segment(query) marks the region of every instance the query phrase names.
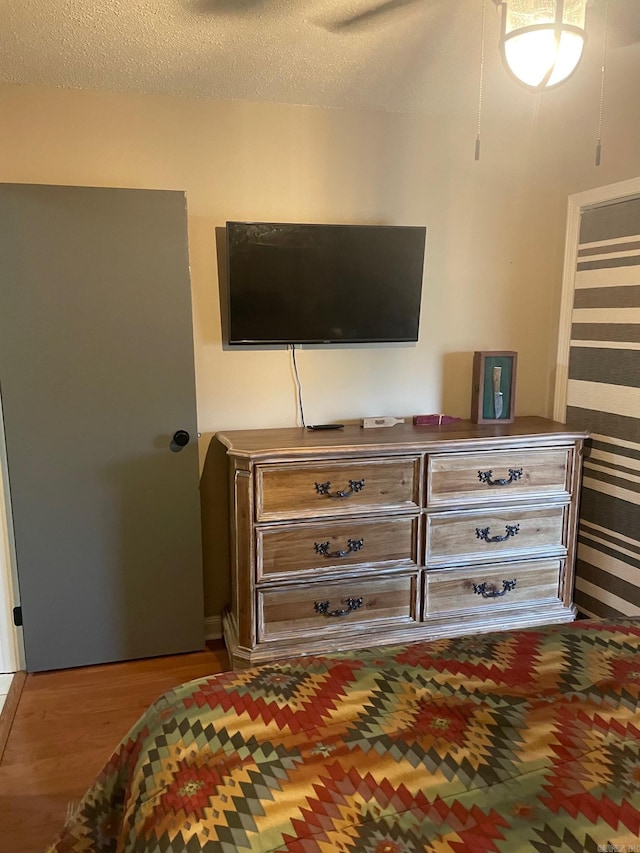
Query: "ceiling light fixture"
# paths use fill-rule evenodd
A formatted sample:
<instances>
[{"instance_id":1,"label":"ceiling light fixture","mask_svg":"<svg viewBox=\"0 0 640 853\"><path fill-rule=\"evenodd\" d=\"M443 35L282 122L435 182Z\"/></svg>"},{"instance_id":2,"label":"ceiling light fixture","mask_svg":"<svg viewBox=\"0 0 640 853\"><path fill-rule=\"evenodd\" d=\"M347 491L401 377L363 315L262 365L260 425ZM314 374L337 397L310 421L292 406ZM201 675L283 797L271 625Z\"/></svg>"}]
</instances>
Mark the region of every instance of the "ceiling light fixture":
<instances>
[{"instance_id":1,"label":"ceiling light fixture","mask_svg":"<svg viewBox=\"0 0 640 853\"><path fill-rule=\"evenodd\" d=\"M510 74L520 83L532 90L541 91L555 86L569 78L577 67L581 59L586 38L585 25L587 0L494 0L497 6L502 7L502 20L500 48L503 59Z\"/></svg>"}]
</instances>

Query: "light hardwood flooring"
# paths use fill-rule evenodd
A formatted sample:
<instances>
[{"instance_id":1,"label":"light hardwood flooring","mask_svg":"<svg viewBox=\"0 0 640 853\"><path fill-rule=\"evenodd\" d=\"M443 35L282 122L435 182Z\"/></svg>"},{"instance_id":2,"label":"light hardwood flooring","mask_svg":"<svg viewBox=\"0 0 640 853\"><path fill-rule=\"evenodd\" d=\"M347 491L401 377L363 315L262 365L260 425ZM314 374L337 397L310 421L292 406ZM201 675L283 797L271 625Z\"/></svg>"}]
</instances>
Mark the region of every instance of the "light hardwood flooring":
<instances>
[{"instance_id":1,"label":"light hardwood flooring","mask_svg":"<svg viewBox=\"0 0 640 853\"><path fill-rule=\"evenodd\" d=\"M228 655L221 640L210 643L207 651L176 656L26 675L0 763L0 851L8 853L41 853L55 837L64 822L69 804L78 800L89 786L120 740L148 706L164 692L183 682L229 669Z\"/></svg>"}]
</instances>

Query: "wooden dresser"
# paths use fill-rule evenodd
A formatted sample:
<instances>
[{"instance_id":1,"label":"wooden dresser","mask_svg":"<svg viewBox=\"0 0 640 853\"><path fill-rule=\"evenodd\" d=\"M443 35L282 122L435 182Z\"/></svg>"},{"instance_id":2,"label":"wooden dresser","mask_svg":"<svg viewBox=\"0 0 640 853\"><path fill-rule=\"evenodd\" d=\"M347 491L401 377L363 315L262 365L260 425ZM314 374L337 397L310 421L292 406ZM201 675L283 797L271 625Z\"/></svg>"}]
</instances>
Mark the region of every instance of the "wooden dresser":
<instances>
[{"instance_id":1,"label":"wooden dresser","mask_svg":"<svg viewBox=\"0 0 640 853\"><path fill-rule=\"evenodd\" d=\"M215 437L227 450L231 486L231 601L223 620L225 639L235 668L302 654L316 653L573 620L573 589L578 500L584 433L541 418L521 418L508 425L482 425L460 422L437 427L405 424L372 430L350 425L339 431L310 431L300 428L220 432Z\"/></svg>"}]
</instances>

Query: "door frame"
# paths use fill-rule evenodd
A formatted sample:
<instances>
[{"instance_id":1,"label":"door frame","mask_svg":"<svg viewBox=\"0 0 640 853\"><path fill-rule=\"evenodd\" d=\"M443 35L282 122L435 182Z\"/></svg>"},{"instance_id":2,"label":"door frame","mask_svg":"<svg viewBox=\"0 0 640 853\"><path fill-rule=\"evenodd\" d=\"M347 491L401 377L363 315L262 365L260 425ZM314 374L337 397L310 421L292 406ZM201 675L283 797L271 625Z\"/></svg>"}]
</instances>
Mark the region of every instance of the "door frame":
<instances>
[{"instance_id":1,"label":"door frame","mask_svg":"<svg viewBox=\"0 0 640 853\"><path fill-rule=\"evenodd\" d=\"M556 367L554 403L554 420L564 423L566 419L566 406L572 319L578 251L581 214L583 210L604 205L615 201L640 195L640 177L569 195L566 225L565 250Z\"/></svg>"},{"instance_id":2,"label":"door frame","mask_svg":"<svg viewBox=\"0 0 640 853\"><path fill-rule=\"evenodd\" d=\"M9 487L2 412L2 400L0 395L0 673L12 673L24 668L24 653L21 632L14 624L13 609L18 602L16 564L13 543Z\"/></svg>"}]
</instances>

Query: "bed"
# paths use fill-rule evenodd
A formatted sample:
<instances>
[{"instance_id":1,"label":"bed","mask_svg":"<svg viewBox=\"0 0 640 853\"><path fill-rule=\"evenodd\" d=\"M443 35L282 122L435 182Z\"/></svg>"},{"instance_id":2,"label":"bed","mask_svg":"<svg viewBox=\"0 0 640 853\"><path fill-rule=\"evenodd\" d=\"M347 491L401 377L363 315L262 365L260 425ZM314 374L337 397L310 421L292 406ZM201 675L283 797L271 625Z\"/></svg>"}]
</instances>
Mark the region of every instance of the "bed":
<instances>
[{"instance_id":1,"label":"bed","mask_svg":"<svg viewBox=\"0 0 640 853\"><path fill-rule=\"evenodd\" d=\"M317 657L306 657L192 681L160 697L124 738L49 850L53 853L198 853L277 853L391 853L497 851L599 851L640 852L640 618L600 622L585 621L520 631L493 633Z\"/></svg>"}]
</instances>

